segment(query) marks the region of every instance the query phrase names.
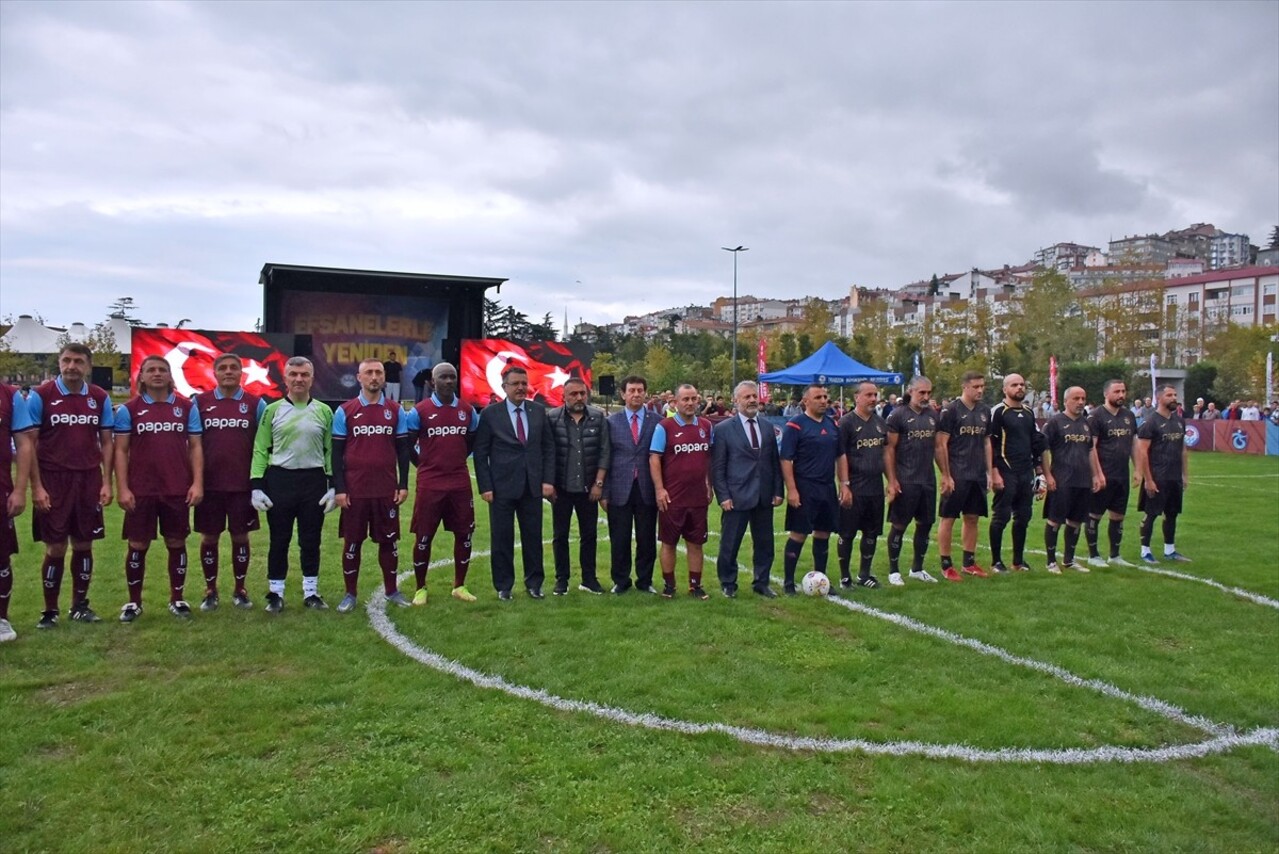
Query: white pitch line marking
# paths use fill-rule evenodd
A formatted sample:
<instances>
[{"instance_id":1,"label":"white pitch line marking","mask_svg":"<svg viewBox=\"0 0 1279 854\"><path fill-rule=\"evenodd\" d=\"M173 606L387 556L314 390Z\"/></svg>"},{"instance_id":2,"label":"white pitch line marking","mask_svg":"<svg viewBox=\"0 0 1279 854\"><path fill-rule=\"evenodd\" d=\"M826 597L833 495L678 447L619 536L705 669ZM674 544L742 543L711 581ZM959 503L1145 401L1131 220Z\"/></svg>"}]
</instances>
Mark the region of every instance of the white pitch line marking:
<instances>
[{"instance_id":1,"label":"white pitch line marking","mask_svg":"<svg viewBox=\"0 0 1279 854\"><path fill-rule=\"evenodd\" d=\"M926 635L1048 675L1075 687L1087 688L1113 698L1132 702L1152 713L1212 735L1204 741L1153 748L1136 748L1108 745L1092 748L1011 748L985 749L963 744L943 744L914 741L873 742L860 739L832 739L796 736L720 723L698 723L581 700L568 699L465 666L421 646L397 630L387 614L385 595L377 589L365 606L372 626L388 643L413 660L484 689L495 690L520 699L530 700L560 711L584 713L617 723L693 735L719 732L744 743L799 751L822 752L858 752L870 755L913 756L941 759L957 759L972 763L1031 763L1073 765L1109 762L1152 763L1204 757L1248 746L1265 746L1279 753L1279 728L1255 728L1243 733L1155 698L1132 694L1101 680L1085 679L1057 666L1012 654L1006 650L904 617L832 596L828 601ZM432 562L431 567L451 565L448 558ZM472 556L485 556L489 552L475 551Z\"/></svg>"}]
</instances>

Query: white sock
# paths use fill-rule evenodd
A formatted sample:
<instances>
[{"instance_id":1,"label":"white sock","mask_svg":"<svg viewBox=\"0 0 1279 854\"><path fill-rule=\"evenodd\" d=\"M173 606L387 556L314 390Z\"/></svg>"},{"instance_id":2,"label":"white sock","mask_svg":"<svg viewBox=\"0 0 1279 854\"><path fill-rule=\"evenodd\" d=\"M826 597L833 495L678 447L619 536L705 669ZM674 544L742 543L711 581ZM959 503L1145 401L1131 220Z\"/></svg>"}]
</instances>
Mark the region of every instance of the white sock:
<instances>
[{"instance_id":1,"label":"white sock","mask_svg":"<svg viewBox=\"0 0 1279 854\"><path fill-rule=\"evenodd\" d=\"M283 597L285 590L285 580L281 579L279 580L269 580L269 592Z\"/></svg>"},{"instance_id":2,"label":"white sock","mask_svg":"<svg viewBox=\"0 0 1279 854\"><path fill-rule=\"evenodd\" d=\"M302 580L302 586L304 598L309 596L318 595L318 576L304 576Z\"/></svg>"},{"instance_id":3,"label":"white sock","mask_svg":"<svg viewBox=\"0 0 1279 854\"><path fill-rule=\"evenodd\" d=\"M1150 547L1142 545L1140 554L1143 556L1152 556L1152 552Z\"/></svg>"},{"instance_id":4,"label":"white sock","mask_svg":"<svg viewBox=\"0 0 1279 854\"><path fill-rule=\"evenodd\" d=\"M1170 556L1176 552L1175 544L1165 544L1164 551L1165 556Z\"/></svg>"}]
</instances>

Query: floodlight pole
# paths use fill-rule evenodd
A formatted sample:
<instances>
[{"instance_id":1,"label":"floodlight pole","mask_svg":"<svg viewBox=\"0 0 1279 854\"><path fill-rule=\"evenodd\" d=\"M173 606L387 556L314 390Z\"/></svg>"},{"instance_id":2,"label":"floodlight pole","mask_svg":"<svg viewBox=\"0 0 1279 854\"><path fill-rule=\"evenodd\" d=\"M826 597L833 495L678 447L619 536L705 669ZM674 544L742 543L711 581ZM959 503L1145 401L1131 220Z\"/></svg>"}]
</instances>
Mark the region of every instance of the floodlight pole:
<instances>
[{"instance_id":1,"label":"floodlight pole","mask_svg":"<svg viewBox=\"0 0 1279 854\"><path fill-rule=\"evenodd\" d=\"M725 251L733 252L733 321L732 344L732 361L730 394L735 393L736 385L738 330L738 254L743 251L750 251L747 247L740 245L734 248L720 247Z\"/></svg>"}]
</instances>

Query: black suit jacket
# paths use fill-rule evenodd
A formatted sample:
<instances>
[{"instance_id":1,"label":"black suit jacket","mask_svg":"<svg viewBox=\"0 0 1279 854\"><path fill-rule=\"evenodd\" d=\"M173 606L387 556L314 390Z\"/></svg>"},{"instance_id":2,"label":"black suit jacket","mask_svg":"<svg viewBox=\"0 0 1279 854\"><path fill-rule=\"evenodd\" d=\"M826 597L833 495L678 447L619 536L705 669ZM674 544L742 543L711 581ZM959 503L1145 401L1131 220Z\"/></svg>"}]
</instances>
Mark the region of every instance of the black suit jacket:
<instances>
[{"instance_id":1,"label":"black suit jacket","mask_svg":"<svg viewBox=\"0 0 1279 854\"><path fill-rule=\"evenodd\" d=\"M772 425L757 416L756 423L760 433L760 448L757 452L751 446L746 430L739 417L735 415L715 425L712 447L712 482L719 504L731 498L737 511L751 510L763 504L771 504L773 498L783 496L783 485L778 450Z\"/></svg>"},{"instance_id":2,"label":"black suit jacket","mask_svg":"<svg viewBox=\"0 0 1279 854\"><path fill-rule=\"evenodd\" d=\"M527 444L520 443L515 433L506 402L502 401L485 408L481 413L475 440L473 456L478 492L492 492L495 498L514 499L529 495L541 498L543 484L554 484L555 456L554 438L548 424L546 408L540 403L526 401L524 405L527 428Z\"/></svg>"}]
</instances>

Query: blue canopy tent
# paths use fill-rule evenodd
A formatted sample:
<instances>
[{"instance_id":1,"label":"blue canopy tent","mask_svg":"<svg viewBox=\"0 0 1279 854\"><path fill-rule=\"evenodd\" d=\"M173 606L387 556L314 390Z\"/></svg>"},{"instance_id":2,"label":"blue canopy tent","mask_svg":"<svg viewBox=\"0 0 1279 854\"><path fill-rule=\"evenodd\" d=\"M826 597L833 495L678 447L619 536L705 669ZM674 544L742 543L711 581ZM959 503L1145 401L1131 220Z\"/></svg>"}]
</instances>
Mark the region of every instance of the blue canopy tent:
<instances>
[{"instance_id":1,"label":"blue canopy tent","mask_svg":"<svg viewBox=\"0 0 1279 854\"><path fill-rule=\"evenodd\" d=\"M881 385L901 385L904 381L901 373L882 371L866 366L842 352L834 343L828 341L812 355L789 367L778 371L760 374L758 381L788 385L802 385L812 383L843 386L869 381Z\"/></svg>"}]
</instances>

